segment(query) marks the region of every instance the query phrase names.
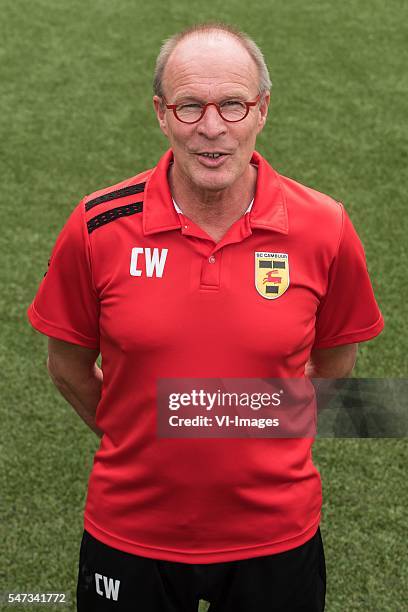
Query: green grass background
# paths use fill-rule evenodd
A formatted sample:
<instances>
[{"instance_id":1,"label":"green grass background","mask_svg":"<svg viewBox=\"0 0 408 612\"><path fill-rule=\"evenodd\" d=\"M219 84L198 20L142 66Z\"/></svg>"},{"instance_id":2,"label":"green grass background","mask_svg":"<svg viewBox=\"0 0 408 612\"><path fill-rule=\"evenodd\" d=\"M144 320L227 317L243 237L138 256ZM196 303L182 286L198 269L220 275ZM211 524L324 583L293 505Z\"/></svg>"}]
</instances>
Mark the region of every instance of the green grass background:
<instances>
[{"instance_id":1,"label":"green grass background","mask_svg":"<svg viewBox=\"0 0 408 612\"><path fill-rule=\"evenodd\" d=\"M85 489L97 441L55 390L46 373L46 339L29 328L25 313L43 276L53 242L72 209L82 196L153 166L168 145L157 127L151 104L151 83L155 57L163 38L198 20L223 19L250 33L265 52L273 83L270 117L256 147L278 171L343 201L364 243L375 292L386 322L386 330L375 340L361 346L356 376L403 377L407 375L407 228L406 202L407 176L407 40L408 4L402 0L286 1L172 2L117 0L0 0L2 34L0 38L1 226L1 423L1 521L0 592L17 590L66 591L74 596ZM407 440L316 440L313 457L322 474L324 494L322 529L328 570L327 612L397 612L407 609Z\"/></svg>"}]
</instances>

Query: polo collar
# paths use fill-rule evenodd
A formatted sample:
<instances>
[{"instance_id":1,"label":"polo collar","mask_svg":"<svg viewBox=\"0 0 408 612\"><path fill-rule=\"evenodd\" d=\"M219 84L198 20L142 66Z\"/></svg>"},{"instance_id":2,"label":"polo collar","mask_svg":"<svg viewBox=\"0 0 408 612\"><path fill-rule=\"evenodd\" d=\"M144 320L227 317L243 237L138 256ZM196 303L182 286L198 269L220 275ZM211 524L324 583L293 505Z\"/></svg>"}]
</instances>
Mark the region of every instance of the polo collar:
<instances>
[{"instance_id":1,"label":"polo collar","mask_svg":"<svg viewBox=\"0 0 408 612\"><path fill-rule=\"evenodd\" d=\"M260 154L254 151L251 160L258 168L257 182L254 200L249 216L250 227L265 229L288 234L288 218L286 202L278 174ZM145 235L181 228L181 222L179 216L174 207L167 176L169 164L173 159L173 153L170 148L161 158L147 180L144 193L143 214L143 230Z\"/></svg>"},{"instance_id":2,"label":"polo collar","mask_svg":"<svg viewBox=\"0 0 408 612\"><path fill-rule=\"evenodd\" d=\"M175 201L173 197L172 198L173 204L176 211L178 213L182 214L182 211ZM244 214L248 213L251 209L253 204L254 198L253 198L250 203L247 209Z\"/></svg>"}]
</instances>

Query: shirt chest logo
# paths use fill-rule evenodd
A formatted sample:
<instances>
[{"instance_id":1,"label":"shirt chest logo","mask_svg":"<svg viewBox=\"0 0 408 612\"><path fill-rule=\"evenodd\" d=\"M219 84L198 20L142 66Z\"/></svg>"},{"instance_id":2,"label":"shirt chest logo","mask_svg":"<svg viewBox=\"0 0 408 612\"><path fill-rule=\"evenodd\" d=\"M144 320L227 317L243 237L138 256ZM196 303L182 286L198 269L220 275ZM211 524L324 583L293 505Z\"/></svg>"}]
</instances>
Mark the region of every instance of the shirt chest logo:
<instances>
[{"instance_id":1,"label":"shirt chest logo","mask_svg":"<svg viewBox=\"0 0 408 612\"><path fill-rule=\"evenodd\" d=\"M156 248L152 249L148 247L144 248L140 247L134 247L131 252L130 265L130 275L133 276L139 277L144 275L148 277L157 277L162 278L168 250L167 248L160 249Z\"/></svg>"},{"instance_id":2,"label":"shirt chest logo","mask_svg":"<svg viewBox=\"0 0 408 612\"><path fill-rule=\"evenodd\" d=\"M268 299L275 299L279 297L286 291L289 286L289 263L288 254L284 253L260 252L255 252L255 286L259 294Z\"/></svg>"}]
</instances>

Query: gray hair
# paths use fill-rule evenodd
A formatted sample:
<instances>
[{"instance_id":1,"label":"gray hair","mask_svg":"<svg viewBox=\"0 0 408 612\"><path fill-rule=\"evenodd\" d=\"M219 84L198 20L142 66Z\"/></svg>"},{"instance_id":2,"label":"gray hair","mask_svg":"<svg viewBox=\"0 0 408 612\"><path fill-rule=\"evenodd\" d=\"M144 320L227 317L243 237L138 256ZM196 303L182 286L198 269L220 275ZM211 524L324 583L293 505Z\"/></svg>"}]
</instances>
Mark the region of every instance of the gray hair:
<instances>
[{"instance_id":1,"label":"gray hair","mask_svg":"<svg viewBox=\"0 0 408 612\"><path fill-rule=\"evenodd\" d=\"M247 51L257 66L259 77L259 94L262 95L270 90L272 86L267 66L262 52L255 42L247 35L231 26L220 22L205 22L207 23L196 24L187 28L165 40L161 47L159 54L156 61L153 84L153 90L155 95L163 98L163 79L165 68L169 59L179 42L185 38L192 35L205 33L207 34L216 31L228 34L238 40Z\"/></svg>"}]
</instances>

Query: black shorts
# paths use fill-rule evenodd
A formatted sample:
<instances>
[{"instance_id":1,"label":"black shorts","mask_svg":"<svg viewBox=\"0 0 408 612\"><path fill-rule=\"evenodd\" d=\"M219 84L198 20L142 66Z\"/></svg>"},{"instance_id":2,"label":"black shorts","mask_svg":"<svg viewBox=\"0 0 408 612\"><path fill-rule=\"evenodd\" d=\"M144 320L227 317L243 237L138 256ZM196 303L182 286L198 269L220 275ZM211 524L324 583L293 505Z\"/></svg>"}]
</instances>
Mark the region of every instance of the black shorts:
<instances>
[{"instance_id":1,"label":"black shorts","mask_svg":"<svg viewBox=\"0 0 408 612\"><path fill-rule=\"evenodd\" d=\"M301 546L281 553L235 561L206 564L191 564L147 558L123 552L105 545L85 531L81 543L77 595L77 612L103 612L107 611L128 612L197 612L200 599L210 602L209 612L322 612L325 606L326 576L324 552L319 528L315 535Z\"/></svg>"}]
</instances>

